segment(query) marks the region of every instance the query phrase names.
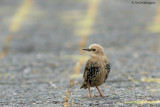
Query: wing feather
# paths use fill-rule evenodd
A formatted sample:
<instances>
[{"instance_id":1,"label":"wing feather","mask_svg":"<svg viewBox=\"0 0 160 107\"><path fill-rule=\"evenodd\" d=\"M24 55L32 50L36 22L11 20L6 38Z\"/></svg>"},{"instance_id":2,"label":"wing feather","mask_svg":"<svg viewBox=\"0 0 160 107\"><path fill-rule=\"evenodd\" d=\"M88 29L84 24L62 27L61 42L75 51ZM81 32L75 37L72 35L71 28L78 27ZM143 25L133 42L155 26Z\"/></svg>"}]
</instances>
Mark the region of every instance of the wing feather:
<instances>
[{"instance_id":1,"label":"wing feather","mask_svg":"<svg viewBox=\"0 0 160 107\"><path fill-rule=\"evenodd\" d=\"M90 60L88 60L86 64L85 70L83 76L86 82L90 83L91 84L93 78L94 78L99 74L100 68L101 67L98 67L97 63Z\"/></svg>"}]
</instances>

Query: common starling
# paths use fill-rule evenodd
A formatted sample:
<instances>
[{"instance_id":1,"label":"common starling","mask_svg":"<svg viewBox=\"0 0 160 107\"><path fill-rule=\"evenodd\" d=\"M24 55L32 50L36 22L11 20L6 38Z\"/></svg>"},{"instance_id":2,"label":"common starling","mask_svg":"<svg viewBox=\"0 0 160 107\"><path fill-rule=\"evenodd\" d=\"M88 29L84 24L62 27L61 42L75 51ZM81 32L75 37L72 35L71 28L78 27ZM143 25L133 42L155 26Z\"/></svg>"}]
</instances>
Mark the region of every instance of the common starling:
<instances>
[{"instance_id":1,"label":"common starling","mask_svg":"<svg viewBox=\"0 0 160 107\"><path fill-rule=\"evenodd\" d=\"M81 88L87 89L88 87L89 94L90 99L92 97L90 91L90 87L96 87L101 97L102 96L103 96L98 87L99 86L104 83L107 78L109 74L110 70L111 67L109 62L104 52L104 51L103 47L97 44L93 44L89 46L90 47L86 49L82 49L89 52L91 56L91 58L87 61L84 72L83 76L84 80L83 85L79 88Z\"/></svg>"}]
</instances>

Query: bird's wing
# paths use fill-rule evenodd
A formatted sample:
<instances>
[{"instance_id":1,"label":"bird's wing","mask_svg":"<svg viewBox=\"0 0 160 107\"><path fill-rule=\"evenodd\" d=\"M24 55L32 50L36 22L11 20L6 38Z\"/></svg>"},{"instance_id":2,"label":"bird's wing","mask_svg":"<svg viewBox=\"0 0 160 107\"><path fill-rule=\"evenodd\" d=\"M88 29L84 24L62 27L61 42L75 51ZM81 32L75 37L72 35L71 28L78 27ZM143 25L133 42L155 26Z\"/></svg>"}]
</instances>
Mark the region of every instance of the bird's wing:
<instances>
[{"instance_id":1,"label":"bird's wing","mask_svg":"<svg viewBox=\"0 0 160 107\"><path fill-rule=\"evenodd\" d=\"M107 72L105 80L106 79L108 78L111 67L110 63L107 63L105 68Z\"/></svg>"},{"instance_id":2,"label":"bird's wing","mask_svg":"<svg viewBox=\"0 0 160 107\"><path fill-rule=\"evenodd\" d=\"M110 63L107 63L105 68L108 74L110 71L111 67Z\"/></svg>"},{"instance_id":3,"label":"bird's wing","mask_svg":"<svg viewBox=\"0 0 160 107\"><path fill-rule=\"evenodd\" d=\"M100 66L99 68L96 62L92 62L91 60L88 60L86 65L83 77L85 78L85 81L89 82L90 80L91 79L97 76L100 70Z\"/></svg>"}]
</instances>

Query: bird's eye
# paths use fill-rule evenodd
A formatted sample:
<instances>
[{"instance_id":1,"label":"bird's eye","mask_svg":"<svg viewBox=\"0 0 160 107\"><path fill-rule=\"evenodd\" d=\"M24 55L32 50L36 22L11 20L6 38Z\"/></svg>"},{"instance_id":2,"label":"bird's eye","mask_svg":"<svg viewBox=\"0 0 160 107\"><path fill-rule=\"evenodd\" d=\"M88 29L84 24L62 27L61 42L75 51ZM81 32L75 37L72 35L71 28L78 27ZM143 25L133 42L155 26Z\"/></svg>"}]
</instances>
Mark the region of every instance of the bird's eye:
<instances>
[{"instance_id":1,"label":"bird's eye","mask_svg":"<svg viewBox=\"0 0 160 107\"><path fill-rule=\"evenodd\" d=\"M96 51L96 49L92 49L92 51Z\"/></svg>"}]
</instances>

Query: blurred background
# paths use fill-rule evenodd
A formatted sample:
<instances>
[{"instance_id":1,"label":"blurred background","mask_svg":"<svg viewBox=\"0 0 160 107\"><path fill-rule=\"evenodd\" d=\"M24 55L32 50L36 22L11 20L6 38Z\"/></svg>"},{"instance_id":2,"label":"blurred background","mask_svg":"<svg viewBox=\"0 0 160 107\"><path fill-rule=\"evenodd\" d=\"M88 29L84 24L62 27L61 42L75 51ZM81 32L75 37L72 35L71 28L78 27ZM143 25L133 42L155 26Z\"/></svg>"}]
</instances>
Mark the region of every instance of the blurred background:
<instances>
[{"instance_id":1,"label":"blurred background","mask_svg":"<svg viewBox=\"0 0 160 107\"><path fill-rule=\"evenodd\" d=\"M102 99L102 102L97 102L103 106L105 106L105 104L116 105L120 104L114 102L115 100L121 104L140 104L131 101L137 101L142 100L141 104L159 104L160 94L158 94L160 90L159 84L160 80L159 66L160 56L160 0L146 0L145 2L141 0L59 0L0 0L0 80L0 105L20 105L47 104L51 106L57 105L58 106L69 106L74 105L74 106L86 104L88 105L92 103L94 107L97 104L89 100L89 101L82 100L87 98L87 90L79 90L80 84L83 81L82 76L85 62L89 58L88 54L84 53L81 49L88 47L91 44L96 43L103 46L106 54L110 60L112 67L111 73L107 83L101 86L102 93L109 95L109 100ZM154 102L144 102L149 100Z\"/></svg>"}]
</instances>

